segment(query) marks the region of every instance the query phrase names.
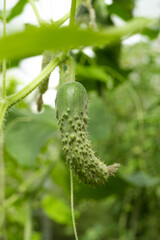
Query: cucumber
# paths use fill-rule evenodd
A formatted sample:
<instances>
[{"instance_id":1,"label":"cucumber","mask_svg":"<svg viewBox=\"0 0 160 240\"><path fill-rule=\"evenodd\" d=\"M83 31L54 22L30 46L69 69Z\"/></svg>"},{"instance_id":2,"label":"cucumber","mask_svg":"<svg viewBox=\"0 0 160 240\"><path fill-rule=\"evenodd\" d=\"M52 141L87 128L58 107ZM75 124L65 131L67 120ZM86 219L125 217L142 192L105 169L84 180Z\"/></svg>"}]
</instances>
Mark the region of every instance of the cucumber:
<instances>
[{"instance_id":1,"label":"cucumber","mask_svg":"<svg viewBox=\"0 0 160 240\"><path fill-rule=\"evenodd\" d=\"M42 109L43 105L43 99L42 95L48 90L48 86L49 82L50 74L49 75L45 77L42 83L38 86L39 94L37 101L37 109L39 113ZM53 58L53 53L50 51L46 51L43 53L42 64L41 69L43 70L51 61Z\"/></svg>"},{"instance_id":2,"label":"cucumber","mask_svg":"<svg viewBox=\"0 0 160 240\"><path fill-rule=\"evenodd\" d=\"M88 117L87 113L88 99L87 93L83 85L77 82L69 82L62 85L57 92L55 104L56 106L56 115L58 122L59 128L61 132L61 137L63 148L67 163L75 173L82 182L96 186L96 185L100 185L105 183L110 175L113 175L114 172L118 170L119 164L115 164L107 166L96 157L91 147L90 141L88 140L87 125Z\"/></svg>"}]
</instances>

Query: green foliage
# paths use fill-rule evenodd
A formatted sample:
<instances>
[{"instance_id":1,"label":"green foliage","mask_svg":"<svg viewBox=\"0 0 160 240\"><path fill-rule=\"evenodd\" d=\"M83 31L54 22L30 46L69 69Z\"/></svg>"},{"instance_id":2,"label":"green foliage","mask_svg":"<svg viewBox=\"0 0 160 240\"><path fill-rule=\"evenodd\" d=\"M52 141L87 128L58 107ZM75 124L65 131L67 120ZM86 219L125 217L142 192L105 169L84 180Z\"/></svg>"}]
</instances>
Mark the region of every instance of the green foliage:
<instances>
[{"instance_id":1,"label":"green foliage","mask_svg":"<svg viewBox=\"0 0 160 240\"><path fill-rule=\"evenodd\" d=\"M71 225L72 223L70 207L65 201L59 198L56 198L52 196L45 196L45 197L42 201L42 206L47 215L52 219L58 223L63 224Z\"/></svg>"},{"instance_id":2,"label":"green foliage","mask_svg":"<svg viewBox=\"0 0 160 240\"><path fill-rule=\"evenodd\" d=\"M146 187L157 186L155 185L159 184L160 180L160 178L153 177L146 174L142 172L135 172L135 173L127 177L126 176L126 180L135 186L140 187Z\"/></svg>"},{"instance_id":3,"label":"green foliage","mask_svg":"<svg viewBox=\"0 0 160 240\"><path fill-rule=\"evenodd\" d=\"M79 181L78 177L74 174L74 192L76 215L76 224L78 229L79 239L86 240L143 240L158 239L160 234L159 220L160 212L160 189L159 184L160 180L159 143L160 129L159 119L160 109L159 69L158 42L156 38L159 31L159 26L152 24L152 20L144 19L133 19L132 13L134 9L135 1L131 0L113 0L112 5L107 5L104 0L92 0L96 16L95 29L89 28L90 12L86 1L80 8L76 21L76 28L63 27L59 28L59 24L64 22L69 15L57 22L39 27L28 26L26 30L19 33L10 34L4 39L0 38L0 59L8 58L7 68L17 66L22 58L39 54L46 50L54 50L53 55L58 57L54 63L54 67L59 64L64 65L66 58L66 51L63 58L59 58L59 51L69 50L76 64L76 80L83 84L87 91L89 100L88 113L88 132L89 138L98 158L102 159L103 163L107 165L117 161L122 164L118 173L114 176L101 187L90 186ZM51 239L68 240L74 239L71 220L70 203L70 178L60 140L60 135L54 109L46 105L42 113L32 113L31 103L27 101L18 104L7 112L4 129L4 153L6 176L6 198L5 202L7 230L7 239L23 240L24 229L28 223L32 225L33 230L31 234L31 240ZM0 99L0 111L4 114L3 110L5 103L20 93L23 99L25 95L22 90L17 92L18 81L16 82L14 77L7 77L7 100ZM123 39L138 32L149 37L145 40L131 46L122 44ZM8 22L21 14L27 1L18 1L7 15ZM114 15L128 21L123 27L114 27L112 19ZM38 76L34 81L29 84L30 92L41 83ZM94 56L90 57L82 49L89 45ZM29 201L32 213L31 219L28 219L27 205ZM44 71L40 79L47 77L52 69ZM61 108L62 112L66 107L65 103ZM2 204L0 204L0 217L2 209ZM78 49L76 54L72 49ZM28 89L28 84L24 89ZM2 121L0 117L0 125Z\"/></svg>"},{"instance_id":4,"label":"green foliage","mask_svg":"<svg viewBox=\"0 0 160 240\"><path fill-rule=\"evenodd\" d=\"M13 35L8 36L4 39L0 39L0 45L2 46L0 50L0 59L3 59L5 57L8 59L13 59L27 57L40 54L45 50L64 51L70 49L78 48L80 46L84 46L82 47L94 45L102 46L106 44L111 44L120 40L124 36L141 31L145 27L152 23L152 20L143 18L139 18L129 21L125 26L120 28L114 27L107 29L102 30L104 31L94 31L90 29L85 29L87 30L82 29L65 27L61 28L58 28L53 25L43 26L39 28L33 27L30 28L21 33L11 34Z\"/></svg>"},{"instance_id":5,"label":"green foliage","mask_svg":"<svg viewBox=\"0 0 160 240\"><path fill-rule=\"evenodd\" d=\"M5 14L7 15L6 18L7 23L8 23L16 17L22 14L23 11L25 6L28 2L28 0L19 0L14 6L14 7L10 10ZM0 20L4 19L3 18L3 12L1 9L0 14ZM35 0L38 1L40 0Z\"/></svg>"},{"instance_id":6,"label":"green foliage","mask_svg":"<svg viewBox=\"0 0 160 240\"><path fill-rule=\"evenodd\" d=\"M111 119L110 118L110 114L105 103L102 99L97 97L93 97L89 104L89 109L88 107L89 115L89 123L88 125L89 137L94 143L94 141L99 142L97 141L105 140L109 139L111 133L110 130L110 123ZM102 117L99 117L100 116Z\"/></svg>"},{"instance_id":7,"label":"green foliage","mask_svg":"<svg viewBox=\"0 0 160 240\"><path fill-rule=\"evenodd\" d=\"M13 8L9 11L7 13L6 21L9 22L14 18L21 14L22 13L25 6L28 2L28 0L19 0ZM2 19L3 15L3 11L0 11L0 19Z\"/></svg>"},{"instance_id":8,"label":"green foliage","mask_svg":"<svg viewBox=\"0 0 160 240\"><path fill-rule=\"evenodd\" d=\"M48 107L47 107L43 113L39 115L36 115L27 111L18 113L18 117L14 116L15 119L9 124L6 126L5 143L5 148L9 155L13 158L20 164L24 166L34 165L37 157L41 148L43 147L50 138L54 136L55 137L57 133L57 125L54 114L53 115L53 110Z\"/></svg>"},{"instance_id":9,"label":"green foliage","mask_svg":"<svg viewBox=\"0 0 160 240\"><path fill-rule=\"evenodd\" d=\"M96 66L85 66L78 64L77 63L76 70L76 71L79 77L80 77L84 80L83 81L87 80L85 81L96 81L98 80L103 82L106 83L108 82L109 77L105 71L104 68L100 67L95 65Z\"/></svg>"},{"instance_id":10,"label":"green foliage","mask_svg":"<svg viewBox=\"0 0 160 240\"><path fill-rule=\"evenodd\" d=\"M114 0L112 4L107 7L108 10L110 14L115 14L125 20L128 20L132 18L132 11L134 7L134 4L135 0L121 0L121 2L117 0Z\"/></svg>"}]
</instances>

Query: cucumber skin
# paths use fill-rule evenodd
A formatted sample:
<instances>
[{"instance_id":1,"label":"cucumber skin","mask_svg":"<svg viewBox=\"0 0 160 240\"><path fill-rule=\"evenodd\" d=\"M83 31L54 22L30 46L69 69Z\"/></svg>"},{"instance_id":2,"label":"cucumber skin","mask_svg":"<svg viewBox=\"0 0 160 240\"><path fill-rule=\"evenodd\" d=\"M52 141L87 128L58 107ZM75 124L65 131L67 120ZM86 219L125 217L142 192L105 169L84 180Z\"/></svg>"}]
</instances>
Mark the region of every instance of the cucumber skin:
<instances>
[{"instance_id":1,"label":"cucumber skin","mask_svg":"<svg viewBox=\"0 0 160 240\"><path fill-rule=\"evenodd\" d=\"M95 186L104 184L107 180L109 176L110 172L107 166L96 157L91 147L90 141L88 140L87 125L88 116L87 115L87 110L88 100L87 93L83 85L77 82L70 82L62 85L58 90L55 103L56 107L56 115L61 133L61 138L63 146L63 150L65 154L67 164L68 164L82 182Z\"/></svg>"}]
</instances>

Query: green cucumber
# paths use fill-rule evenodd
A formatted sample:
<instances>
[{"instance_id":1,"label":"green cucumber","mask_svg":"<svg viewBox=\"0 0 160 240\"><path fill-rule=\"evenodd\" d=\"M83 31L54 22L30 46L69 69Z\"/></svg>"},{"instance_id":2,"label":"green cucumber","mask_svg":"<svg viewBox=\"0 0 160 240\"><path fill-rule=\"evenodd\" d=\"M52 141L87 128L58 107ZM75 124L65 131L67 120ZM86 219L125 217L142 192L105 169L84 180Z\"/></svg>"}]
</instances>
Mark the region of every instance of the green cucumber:
<instances>
[{"instance_id":1,"label":"green cucumber","mask_svg":"<svg viewBox=\"0 0 160 240\"><path fill-rule=\"evenodd\" d=\"M87 114L88 98L87 93L83 85L77 82L69 82L62 85L59 89L57 93L55 104L56 104L56 114L61 134L62 143L67 163L79 178L82 182L93 185L100 185L105 183L110 175L113 175L114 172L118 170L119 164L115 164L107 166L96 157L91 147L90 141L88 140L87 125L88 118Z\"/></svg>"},{"instance_id":2,"label":"green cucumber","mask_svg":"<svg viewBox=\"0 0 160 240\"><path fill-rule=\"evenodd\" d=\"M39 96L37 100L37 109L39 113L42 109L43 105L43 100L42 95L48 90L48 86L49 82L50 74L49 75L45 77L43 81L38 87L39 92ZM42 64L41 68L42 70L50 63L53 58L53 53L50 51L44 51L42 60Z\"/></svg>"}]
</instances>

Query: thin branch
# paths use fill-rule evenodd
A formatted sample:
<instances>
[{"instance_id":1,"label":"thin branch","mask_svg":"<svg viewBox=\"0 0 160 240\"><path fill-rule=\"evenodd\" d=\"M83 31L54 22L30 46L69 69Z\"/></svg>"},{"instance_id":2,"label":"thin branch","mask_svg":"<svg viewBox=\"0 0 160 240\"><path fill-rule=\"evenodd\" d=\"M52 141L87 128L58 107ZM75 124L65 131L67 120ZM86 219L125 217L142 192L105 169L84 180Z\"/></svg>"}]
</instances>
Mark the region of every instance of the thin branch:
<instances>
[{"instance_id":1,"label":"thin branch","mask_svg":"<svg viewBox=\"0 0 160 240\"><path fill-rule=\"evenodd\" d=\"M70 182L71 198L71 209L72 217L73 227L75 238L77 240L78 240L78 238L76 226L75 220L74 207L74 198L73 181L73 175L71 167L70 170ZM72 27L73 27L75 22L76 6L76 0L72 0L70 14L70 22L69 26ZM68 60L70 65L70 74L71 80L75 81L75 64L73 60L70 56L68 56Z\"/></svg>"},{"instance_id":2,"label":"thin branch","mask_svg":"<svg viewBox=\"0 0 160 240\"><path fill-rule=\"evenodd\" d=\"M72 0L70 14L70 24L69 22L70 27L73 27L75 22L76 6L76 0Z\"/></svg>"},{"instance_id":3,"label":"thin branch","mask_svg":"<svg viewBox=\"0 0 160 240\"><path fill-rule=\"evenodd\" d=\"M42 25L46 23L41 17L37 8L35 4L34 0L28 0L30 3L34 12L36 17L39 24L40 25Z\"/></svg>"},{"instance_id":4,"label":"thin branch","mask_svg":"<svg viewBox=\"0 0 160 240\"><path fill-rule=\"evenodd\" d=\"M90 18L90 25L94 30L96 27L96 16L95 11L92 5L92 0L88 0L88 4L87 4L89 12Z\"/></svg>"},{"instance_id":5,"label":"thin branch","mask_svg":"<svg viewBox=\"0 0 160 240\"><path fill-rule=\"evenodd\" d=\"M70 11L68 12L60 19L54 22L55 26L59 27L60 26L67 21L70 17ZM84 2L82 0L78 0L76 6L76 11L78 9L81 3L82 2Z\"/></svg>"},{"instance_id":6,"label":"thin branch","mask_svg":"<svg viewBox=\"0 0 160 240\"><path fill-rule=\"evenodd\" d=\"M63 55L62 57L58 57L54 58L54 60L50 62L38 76L30 83L21 90L18 92L8 97L8 103L9 107L10 107L23 99L31 93L45 78L45 77L49 75L62 60L63 59Z\"/></svg>"},{"instance_id":7,"label":"thin branch","mask_svg":"<svg viewBox=\"0 0 160 240\"><path fill-rule=\"evenodd\" d=\"M68 69L66 75L67 75L66 80L69 81L75 81L75 73L76 69L75 71L76 68L75 63L73 59L69 54L67 57L68 63L69 61L68 66L69 64Z\"/></svg>"},{"instance_id":8,"label":"thin branch","mask_svg":"<svg viewBox=\"0 0 160 240\"><path fill-rule=\"evenodd\" d=\"M2 90L2 98L5 99L6 95L6 59L4 59L3 62L3 75ZM5 39L6 35L6 0L4 0L3 15L3 36Z\"/></svg>"},{"instance_id":9,"label":"thin branch","mask_svg":"<svg viewBox=\"0 0 160 240\"><path fill-rule=\"evenodd\" d=\"M0 238L5 236L5 169L4 156L3 131L2 132L3 122L6 110L5 107L5 100L4 100L6 96L6 59L4 59L3 62L3 73L2 92L2 99L0 103L0 113L3 115L0 115L0 204L1 208L0 215ZM5 39L6 35L6 0L4 0L3 15L3 36ZM2 113L1 111L2 109Z\"/></svg>"},{"instance_id":10,"label":"thin branch","mask_svg":"<svg viewBox=\"0 0 160 240\"><path fill-rule=\"evenodd\" d=\"M74 207L74 200L73 185L73 177L72 170L70 167L70 183L71 197L71 209L72 217L73 227L75 238L77 240L78 240L78 236L77 233L75 220Z\"/></svg>"},{"instance_id":11,"label":"thin branch","mask_svg":"<svg viewBox=\"0 0 160 240\"><path fill-rule=\"evenodd\" d=\"M0 214L0 240L5 234L5 170L4 159L3 142L3 134L1 131L0 140L0 207L1 205Z\"/></svg>"},{"instance_id":12,"label":"thin branch","mask_svg":"<svg viewBox=\"0 0 160 240\"><path fill-rule=\"evenodd\" d=\"M31 201L29 198L28 201L27 201L25 209L26 209L26 218L24 230L24 240L30 240L32 235L32 214Z\"/></svg>"}]
</instances>

